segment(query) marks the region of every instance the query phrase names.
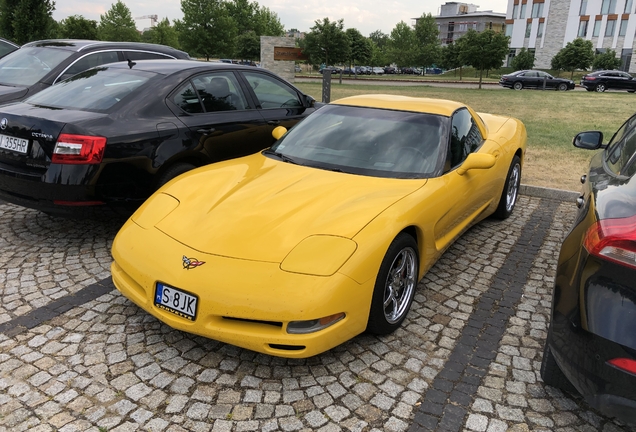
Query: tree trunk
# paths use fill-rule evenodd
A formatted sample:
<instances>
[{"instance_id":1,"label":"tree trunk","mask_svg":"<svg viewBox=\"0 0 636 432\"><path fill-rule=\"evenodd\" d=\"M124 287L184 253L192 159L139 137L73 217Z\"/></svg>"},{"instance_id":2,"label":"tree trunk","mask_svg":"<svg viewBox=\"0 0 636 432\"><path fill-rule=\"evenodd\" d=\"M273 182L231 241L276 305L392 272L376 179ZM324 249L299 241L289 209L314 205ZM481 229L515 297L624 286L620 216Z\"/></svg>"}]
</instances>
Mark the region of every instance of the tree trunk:
<instances>
[{"instance_id":1,"label":"tree trunk","mask_svg":"<svg viewBox=\"0 0 636 432\"><path fill-rule=\"evenodd\" d=\"M483 71L484 70L480 69L479 80L479 84L478 88L481 89L482 89L482 81Z\"/></svg>"},{"instance_id":2,"label":"tree trunk","mask_svg":"<svg viewBox=\"0 0 636 432\"><path fill-rule=\"evenodd\" d=\"M459 67L460 73L460 82L462 79L462 68L461 66Z\"/></svg>"}]
</instances>

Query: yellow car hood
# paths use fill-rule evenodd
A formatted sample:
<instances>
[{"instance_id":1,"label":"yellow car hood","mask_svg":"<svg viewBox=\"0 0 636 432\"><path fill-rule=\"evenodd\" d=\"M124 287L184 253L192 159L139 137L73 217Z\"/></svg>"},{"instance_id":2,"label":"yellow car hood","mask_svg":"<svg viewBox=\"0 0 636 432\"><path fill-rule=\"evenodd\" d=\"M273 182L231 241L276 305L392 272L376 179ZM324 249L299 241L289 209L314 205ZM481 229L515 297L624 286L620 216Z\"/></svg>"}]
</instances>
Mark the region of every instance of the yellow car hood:
<instances>
[{"instance_id":1,"label":"yellow car hood","mask_svg":"<svg viewBox=\"0 0 636 432\"><path fill-rule=\"evenodd\" d=\"M187 174L161 190L179 200L180 204L157 224L156 228L185 245L205 253L259 261L280 262L300 241L313 234L330 235L351 238L382 211L400 199L426 184L426 179L391 179L339 173L285 163L256 154L251 156L206 167Z\"/></svg>"}]
</instances>

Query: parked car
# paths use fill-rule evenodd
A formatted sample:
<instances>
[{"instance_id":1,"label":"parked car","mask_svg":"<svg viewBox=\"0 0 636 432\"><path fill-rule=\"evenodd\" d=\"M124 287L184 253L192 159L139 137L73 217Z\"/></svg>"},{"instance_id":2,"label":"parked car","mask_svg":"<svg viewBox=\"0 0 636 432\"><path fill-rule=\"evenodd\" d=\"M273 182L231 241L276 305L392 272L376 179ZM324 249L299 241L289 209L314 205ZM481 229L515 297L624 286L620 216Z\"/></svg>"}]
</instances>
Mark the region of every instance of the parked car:
<instances>
[{"instance_id":1,"label":"parked car","mask_svg":"<svg viewBox=\"0 0 636 432\"><path fill-rule=\"evenodd\" d=\"M302 71L302 69L300 65L296 64L294 67L295 74L296 73L301 73Z\"/></svg>"},{"instance_id":2,"label":"parked car","mask_svg":"<svg viewBox=\"0 0 636 432\"><path fill-rule=\"evenodd\" d=\"M375 75L383 75L384 73L384 68L380 67L372 67L371 73Z\"/></svg>"},{"instance_id":3,"label":"parked car","mask_svg":"<svg viewBox=\"0 0 636 432\"><path fill-rule=\"evenodd\" d=\"M518 90L525 88L530 88L541 89L545 86L546 89L555 89L561 91L571 90L575 88L575 84L572 80L554 77L546 72L537 70L522 70L501 76L499 83L502 87Z\"/></svg>"},{"instance_id":4,"label":"parked car","mask_svg":"<svg viewBox=\"0 0 636 432\"><path fill-rule=\"evenodd\" d=\"M607 90L626 90L629 92L636 92L636 79L626 72L614 70L602 70L583 75L580 81L580 85L584 87L589 91L603 92Z\"/></svg>"},{"instance_id":5,"label":"parked car","mask_svg":"<svg viewBox=\"0 0 636 432\"><path fill-rule=\"evenodd\" d=\"M188 54L170 47L161 45L129 42L110 42L75 40L45 40L28 43L11 53L0 59L0 103L21 100L89 68L109 63L129 60L134 61L145 59L189 59Z\"/></svg>"},{"instance_id":6,"label":"parked car","mask_svg":"<svg viewBox=\"0 0 636 432\"><path fill-rule=\"evenodd\" d=\"M334 66L324 66L326 67L322 67L319 69L319 73L323 74L325 70L330 70L331 72L331 74L338 74L340 73L342 69L338 67Z\"/></svg>"},{"instance_id":7,"label":"parked car","mask_svg":"<svg viewBox=\"0 0 636 432\"><path fill-rule=\"evenodd\" d=\"M413 74L414 72L412 67L402 67L401 69L401 73L404 74Z\"/></svg>"},{"instance_id":8,"label":"parked car","mask_svg":"<svg viewBox=\"0 0 636 432\"><path fill-rule=\"evenodd\" d=\"M0 38L0 58L1 58L14 51L20 48L20 46L14 43L13 42L3 38Z\"/></svg>"},{"instance_id":9,"label":"parked car","mask_svg":"<svg viewBox=\"0 0 636 432\"><path fill-rule=\"evenodd\" d=\"M363 95L342 99L320 108L288 132L283 126L273 131L278 143L261 153L197 169L164 186L147 201L122 228L114 240L112 274L116 288L144 310L175 328L275 356L303 358L321 353L366 330L377 335L396 331L407 315L419 280L446 248L468 227L491 214L503 219L511 214L516 202L527 131L520 121L507 117L476 113L459 102L385 95Z\"/></svg>"},{"instance_id":10,"label":"parked car","mask_svg":"<svg viewBox=\"0 0 636 432\"><path fill-rule=\"evenodd\" d=\"M565 390L579 392L590 405L609 416L616 417L626 422L636 424L636 306L636 166L636 114L621 126L607 145L602 144L603 134L597 131L581 132L574 139L574 146L585 149L604 149L591 159L588 173L581 178L583 192L577 203L580 208L573 226L561 245L554 287L551 322L544 351L541 374L545 383Z\"/></svg>"},{"instance_id":11,"label":"parked car","mask_svg":"<svg viewBox=\"0 0 636 432\"><path fill-rule=\"evenodd\" d=\"M256 152L273 144L272 129L279 124L290 128L313 110L314 100L274 74L262 69L223 63L196 62L189 60L148 60L128 63L124 62L99 66L40 92L22 102L0 106L0 200L52 213L74 215L103 213L106 206L131 212L157 188L172 178L195 167Z\"/></svg>"},{"instance_id":12,"label":"parked car","mask_svg":"<svg viewBox=\"0 0 636 432\"><path fill-rule=\"evenodd\" d=\"M396 74L397 72L396 68L394 67L385 67L384 69L384 73L387 74Z\"/></svg>"}]
</instances>

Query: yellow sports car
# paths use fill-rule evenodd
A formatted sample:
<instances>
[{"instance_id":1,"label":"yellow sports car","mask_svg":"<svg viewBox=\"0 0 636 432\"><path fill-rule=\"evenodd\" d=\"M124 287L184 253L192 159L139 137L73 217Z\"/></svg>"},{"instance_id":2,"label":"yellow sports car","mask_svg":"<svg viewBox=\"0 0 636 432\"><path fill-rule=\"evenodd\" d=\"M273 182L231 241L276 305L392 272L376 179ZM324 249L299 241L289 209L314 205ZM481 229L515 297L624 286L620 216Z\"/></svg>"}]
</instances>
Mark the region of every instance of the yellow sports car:
<instances>
[{"instance_id":1,"label":"yellow sports car","mask_svg":"<svg viewBox=\"0 0 636 432\"><path fill-rule=\"evenodd\" d=\"M449 245L470 226L490 215L505 219L513 210L517 196L526 141L526 127L517 119L474 112L464 104L451 101L384 95L348 97L322 107L288 132L282 126L273 131L278 140L273 147L253 155L203 167L185 174L164 186L139 208L117 234L113 246L112 276L117 289L136 304L171 327L271 355L300 358L317 355L361 333L388 334L400 326L409 311L418 282Z\"/></svg>"}]
</instances>

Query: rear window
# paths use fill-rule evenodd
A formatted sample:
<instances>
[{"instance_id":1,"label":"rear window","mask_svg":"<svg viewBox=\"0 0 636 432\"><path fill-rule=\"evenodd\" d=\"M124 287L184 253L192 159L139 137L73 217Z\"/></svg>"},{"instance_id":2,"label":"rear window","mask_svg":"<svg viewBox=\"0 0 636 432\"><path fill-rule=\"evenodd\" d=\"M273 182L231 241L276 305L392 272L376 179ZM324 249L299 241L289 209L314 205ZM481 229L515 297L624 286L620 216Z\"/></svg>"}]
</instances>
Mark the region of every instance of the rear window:
<instances>
[{"instance_id":1,"label":"rear window","mask_svg":"<svg viewBox=\"0 0 636 432\"><path fill-rule=\"evenodd\" d=\"M71 51L49 47L26 47L17 50L0 59L0 84L23 86L29 86L34 84L43 78L53 69L74 53Z\"/></svg>"},{"instance_id":2,"label":"rear window","mask_svg":"<svg viewBox=\"0 0 636 432\"><path fill-rule=\"evenodd\" d=\"M62 108L95 111L102 111L110 109L127 96L144 85L158 75L150 72L127 69L117 69L105 67L100 67L83 72L68 80L44 90L25 100L25 102L34 105L56 108Z\"/></svg>"}]
</instances>

